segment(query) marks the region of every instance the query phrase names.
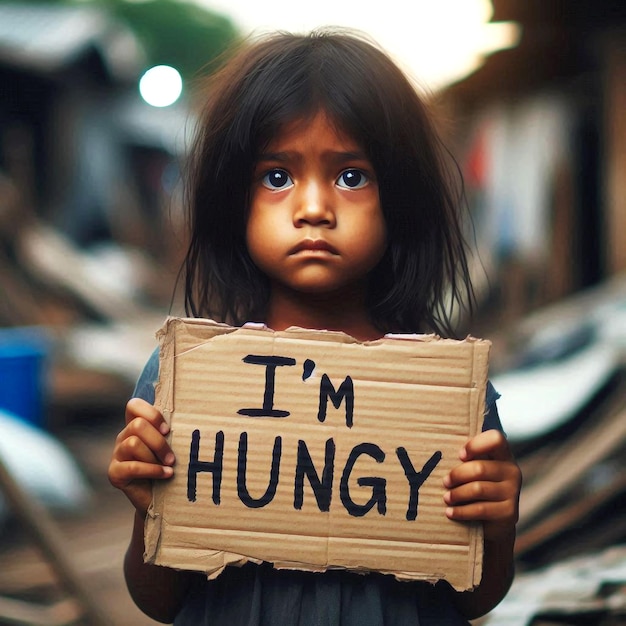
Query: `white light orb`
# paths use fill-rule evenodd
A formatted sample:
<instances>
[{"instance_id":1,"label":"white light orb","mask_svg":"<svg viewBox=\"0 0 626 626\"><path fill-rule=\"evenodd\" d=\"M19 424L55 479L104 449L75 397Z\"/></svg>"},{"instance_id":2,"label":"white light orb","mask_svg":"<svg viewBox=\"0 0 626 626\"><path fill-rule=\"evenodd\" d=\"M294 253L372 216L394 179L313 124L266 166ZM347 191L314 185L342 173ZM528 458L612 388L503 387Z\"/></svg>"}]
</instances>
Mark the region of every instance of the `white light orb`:
<instances>
[{"instance_id":1,"label":"white light orb","mask_svg":"<svg viewBox=\"0 0 626 626\"><path fill-rule=\"evenodd\" d=\"M175 103L179 98L182 92L183 84L181 75L175 68L165 65L159 65L151 68L144 73L139 82L139 90L142 98L149 104L156 107L166 107Z\"/></svg>"}]
</instances>

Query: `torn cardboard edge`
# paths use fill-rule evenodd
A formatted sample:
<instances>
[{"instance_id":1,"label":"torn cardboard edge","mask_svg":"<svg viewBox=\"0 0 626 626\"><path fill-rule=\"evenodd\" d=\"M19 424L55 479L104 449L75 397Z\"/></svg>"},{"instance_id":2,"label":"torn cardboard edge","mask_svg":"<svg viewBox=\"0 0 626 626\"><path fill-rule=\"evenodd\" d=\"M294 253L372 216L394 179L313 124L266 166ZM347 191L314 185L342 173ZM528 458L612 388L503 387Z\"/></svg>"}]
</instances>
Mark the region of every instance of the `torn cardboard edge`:
<instances>
[{"instance_id":1,"label":"torn cardboard edge","mask_svg":"<svg viewBox=\"0 0 626 626\"><path fill-rule=\"evenodd\" d=\"M444 514L442 477L458 463L458 448L482 429L490 342L470 337L460 342L432 335L395 335L364 343L339 332L292 328L278 333L257 324L237 328L203 319L169 318L157 334L160 344L160 371L155 400L171 427L170 442L179 462L173 480L155 483L153 500L145 525L146 562L204 572L213 579L227 566L266 561L278 568L323 571L336 568L387 573L403 580L446 580L458 590L472 589L481 581L483 548L481 525L452 522Z\"/></svg>"}]
</instances>

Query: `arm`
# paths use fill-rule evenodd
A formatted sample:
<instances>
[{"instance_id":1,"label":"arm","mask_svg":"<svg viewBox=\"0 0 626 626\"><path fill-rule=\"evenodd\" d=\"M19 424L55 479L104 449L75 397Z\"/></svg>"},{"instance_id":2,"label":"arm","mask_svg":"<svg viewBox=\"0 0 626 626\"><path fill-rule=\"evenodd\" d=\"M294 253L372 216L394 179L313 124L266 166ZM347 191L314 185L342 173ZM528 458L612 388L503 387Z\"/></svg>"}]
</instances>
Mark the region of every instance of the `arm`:
<instances>
[{"instance_id":1,"label":"arm","mask_svg":"<svg viewBox=\"0 0 626 626\"><path fill-rule=\"evenodd\" d=\"M152 480L163 480L173 476L175 458L165 438L169 428L158 409L142 399L136 398L129 401L126 408L126 425L117 437L108 472L109 480L113 486L123 491L135 508L134 521L130 544L124 562L124 571L127 585L132 598L142 611L157 621L171 623L179 610L194 574L144 563L144 523L147 510L152 498Z\"/></svg>"},{"instance_id":2,"label":"arm","mask_svg":"<svg viewBox=\"0 0 626 626\"><path fill-rule=\"evenodd\" d=\"M454 593L453 599L458 609L469 619L474 619L490 611L504 598L512 582L514 571L514 556L515 528L518 518L518 505L521 486L521 472L513 456L504 434L496 430L488 430L469 440L459 453L462 463L451 471L443 482L447 490L444 496L447 517L459 521L482 521L484 532L484 550L483 575L480 585L472 592Z\"/></svg>"},{"instance_id":3,"label":"arm","mask_svg":"<svg viewBox=\"0 0 626 626\"><path fill-rule=\"evenodd\" d=\"M144 543L143 537L144 519L136 512L134 519L131 541L124 560L124 573L128 589L136 605L146 614L157 621L171 624L179 611L193 577L193 572L185 572L174 570L170 568L143 563Z\"/></svg>"}]
</instances>

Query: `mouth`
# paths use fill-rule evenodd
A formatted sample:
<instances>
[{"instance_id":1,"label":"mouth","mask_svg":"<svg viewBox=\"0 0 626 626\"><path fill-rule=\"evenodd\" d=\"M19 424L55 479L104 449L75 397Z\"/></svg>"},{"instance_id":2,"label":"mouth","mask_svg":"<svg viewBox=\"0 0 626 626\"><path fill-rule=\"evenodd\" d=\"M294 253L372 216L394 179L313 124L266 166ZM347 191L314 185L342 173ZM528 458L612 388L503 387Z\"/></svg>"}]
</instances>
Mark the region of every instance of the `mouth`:
<instances>
[{"instance_id":1,"label":"mouth","mask_svg":"<svg viewBox=\"0 0 626 626\"><path fill-rule=\"evenodd\" d=\"M309 252L324 254L338 255L339 253L337 249L324 240L320 239L313 240L311 239L305 239L297 244L289 250L289 254L292 255Z\"/></svg>"}]
</instances>

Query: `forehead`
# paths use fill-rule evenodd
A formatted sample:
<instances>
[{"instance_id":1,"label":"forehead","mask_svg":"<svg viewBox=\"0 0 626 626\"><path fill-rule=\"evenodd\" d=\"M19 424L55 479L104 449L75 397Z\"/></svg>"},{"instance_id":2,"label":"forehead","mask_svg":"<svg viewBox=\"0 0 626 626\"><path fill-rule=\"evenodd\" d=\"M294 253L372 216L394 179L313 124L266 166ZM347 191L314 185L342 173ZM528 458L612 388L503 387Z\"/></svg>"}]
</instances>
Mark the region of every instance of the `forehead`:
<instances>
[{"instance_id":1,"label":"forehead","mask_svg":"<svg viewBox=\"0 0 626 626\"><path fill-rule=\"evenodd\" d=\"M309 141L331 141L350 149L362 148L360 143L334 119L323 110L319 110L309 115L303 116L284 122L277 130L266 146L266 150L272 150L282 144L295 142L297 143L305 139Z\"/></svg>"}]
</instances>

